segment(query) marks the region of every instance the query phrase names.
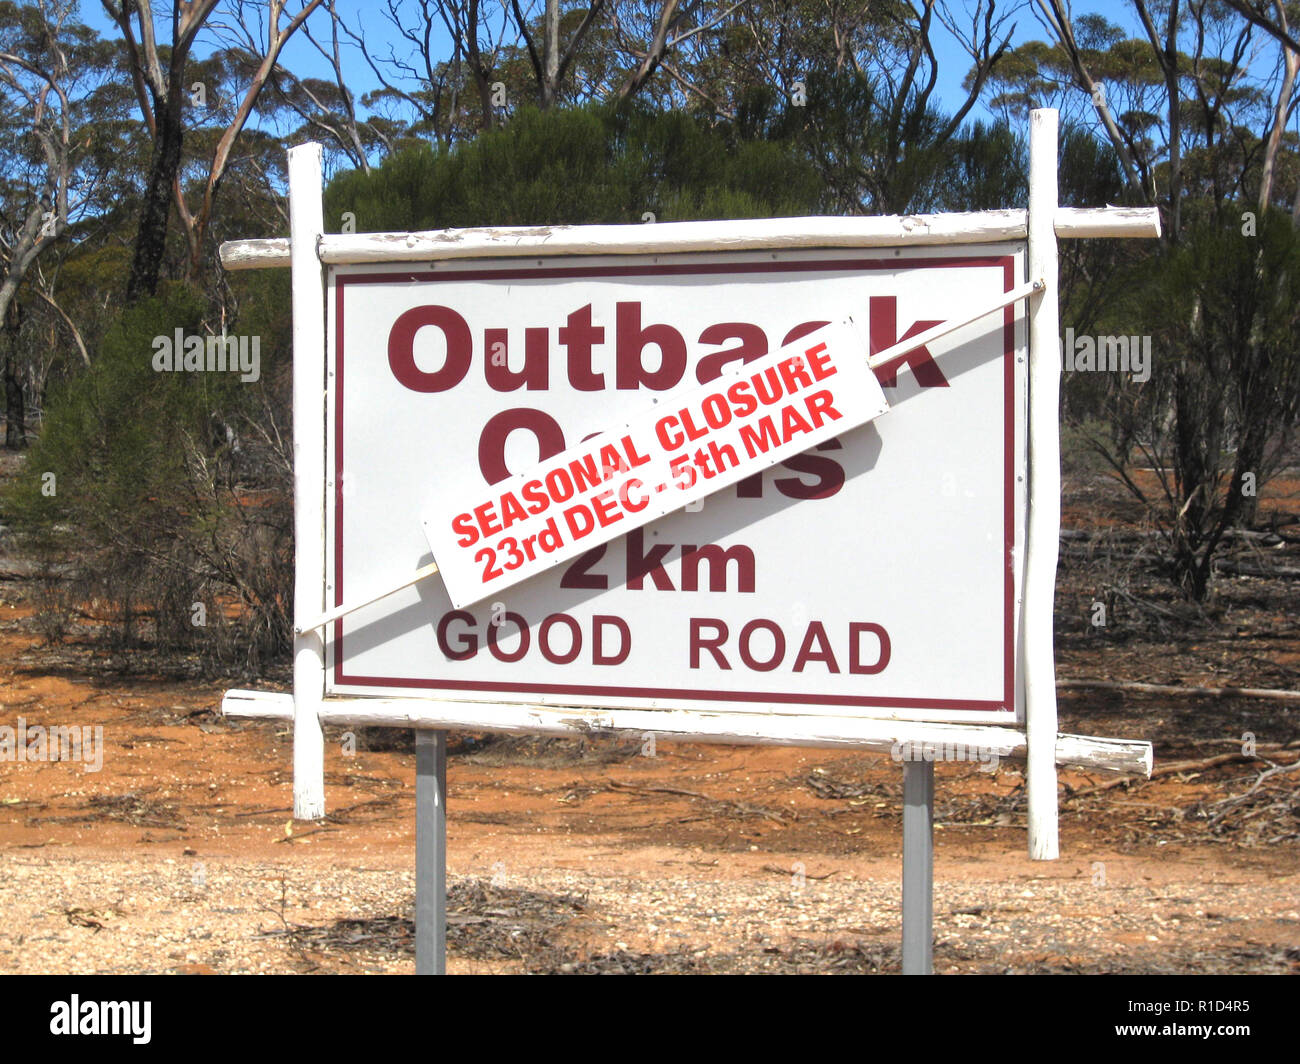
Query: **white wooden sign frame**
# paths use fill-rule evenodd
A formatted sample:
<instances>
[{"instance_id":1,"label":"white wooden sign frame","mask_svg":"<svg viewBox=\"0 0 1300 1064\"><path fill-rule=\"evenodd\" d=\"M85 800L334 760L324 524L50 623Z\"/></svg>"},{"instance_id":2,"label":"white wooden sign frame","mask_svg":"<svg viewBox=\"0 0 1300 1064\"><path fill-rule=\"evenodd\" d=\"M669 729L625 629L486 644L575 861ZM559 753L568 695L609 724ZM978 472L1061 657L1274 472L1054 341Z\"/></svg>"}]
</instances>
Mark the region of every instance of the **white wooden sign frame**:
<instances>
[{"instance_id":1,"label":"white wooden sign frame","mask_svg":"<svg viewBox=\"0 0 1300 1064\"><path fill-rule=\"evenodd\" d=\"M1057 729L1052 616L1060 521L1057 237L1151 237L1160 233L1155 209L1068 210L1057 205L1057 112L1038 109L1031 114L1029 210L880 218L816 218L614 226L545 227L382 234L325 235L323 230L320 145L307 143L289 152L291 237L287 240L248 240L222 245L222 262L229 269L290 265L292 270L295 499L294 694L229 691L222 710L232 716L292 719L294 726L294 816L308 820L324 816L324 724L382 725L542 734L654 734L665 739L830 747L855 746L887 750L899 743L960 743L1006 757L1027 759L1029 856L1044 860L1058 857L1056 765L1065 764L1150 774L1150 743L1061 735ZM767 712L708 712L688 709L582 708L461 701L436 698L326 697L326 650L319 623L326 610L326 318L324 269L326 265L467 258L680 252L706 250L957 245L1026 240L1029 277L1042 287L1029 301L1029 486L1020 645L1025 727L939 723Z\"/></svg>"}]
</instances>

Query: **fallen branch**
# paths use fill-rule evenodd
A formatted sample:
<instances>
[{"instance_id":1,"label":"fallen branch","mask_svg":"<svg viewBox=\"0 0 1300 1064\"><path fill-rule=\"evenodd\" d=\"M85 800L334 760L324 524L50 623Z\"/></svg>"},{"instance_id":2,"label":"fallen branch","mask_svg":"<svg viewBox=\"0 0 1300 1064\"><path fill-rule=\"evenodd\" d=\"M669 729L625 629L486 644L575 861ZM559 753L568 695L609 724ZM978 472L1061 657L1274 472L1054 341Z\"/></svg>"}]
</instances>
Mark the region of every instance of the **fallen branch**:
<instances>
[{"instance_id":1,"label":"fallen branch","mask_svg":"<svg viewBox=\"0 0 1300 1064\"><path fill-rule=\"evenodd\" d=\"M1259 755L1248 755L1241 753L1215 755L1204 759L1174 762L1153 769L1149 779L1155 779L1190 772L1198 772L1226 764L1243 762L1272 761ZM1079 790L1067 791L1067 797L1076 798L1106 790L1135 781L1142 782L1142 777L1123 777ZM1300 758L1296 761L1284 764L1282 769L1288 769L1300 763ZM1265 778L1275 770L1270 770L1260 778Z\"/></svg>"},{"instance_id":2,"label":"fallen branch","mask_svg":"<svg viewBox=\"0 0 1300 1064\"><path fill-rule=\"evenodd\" d=\"M1273 764L1271 768L1260 774L1250 788L1239 797L1245 798L1258 790L1265 781L1278 774L1288 772L1300 765L1300 758L1293 762ZM1222 804L1229 800L1225 800L1217 804Z\"/></svg>"},{"instance_id":3,"label":"fallen branch","mask_svg":"<svg viewBox=\"0 0 1300 1064\"><path fill-rule=\"evenodd\" d=\"M1208 818L1207 827L1212 830L1218 827L1227 817L1243 807L1249 805L1264 783L1271 778L1281 773L1289 772L1300 766L1300 758L1293 762L1279 764L1270 762L1272 767L1260 774L1249 788L1241 794L1222 799L1208 806L1206 811L1214 814ZM1240 818L1242 821L1274 811L1285 811L1289 806L1289 802L1275 802L1247 813Z\"/></svg>"},{"instance_id":4,"label":"fallen branch","mask_svg":"<svg viewBox=\"0 0 1300 1064\"><path fill-rule=\"evenodd\" d=\"M319 827L300 834L288 835L275 839L275 843L289 843L321 833L334 832L336 829L329 827Z\"/></svg>"},{"instance_id":5,"label":"fallen branch","mask_svg":"<svg viewBox=\"0 0 1300 1064\"><path fill-rule=\"evenodd\" d=\"M1231 559L1223 558L1214 560L1213 566L1216 573L1222 573L1228 575L1249 576L1269 579L1278 578L1300 578L1300 568L1279 566L1275 567L1264 566L1238 562Z\"/></svg>"},{"instance_id":6,"label":"fallen branch","mask_svg":"<svg viewBox=\"0 0 1300 1064\"><path fill-rule=\"evenodd\" d=\"M660 793L702 799L713 804L728 807L743 815L748 814L757 815L781 824L786 824L786 816L761 807L728 799L718 799L696 791L661 785L642 785L610 780L609 787L615 790Z\"/></svg>"},{"instance_id":7,"label":"fallen branch","mask_svg":"<svg viewBox=\"0 0 1300 1064\"><path fill-rule=\"evenodd\" d=\"M274 813L293 812L293 806L287 806L285 807L277 807L251 810L234 814L235 817L246 817L264 814Z\"/></svg>"},{"instance_id":8,"label":"fallen branch","mask_svg":"<svg viewBox=\"0 0 1300 1064\"><path fill-rule=\"evenodd\" d=\"M1113 541L1117 542L1134 541L1158 541L1167 539L1166 535L1158 531L1137 531L1109 528L1103 531L1062 529L1058 535L1062 542L1080 541L1091 542ZM1290 543L1300 543L1300 538L1288 536L1277 530L1261 531L1233 529L1226 529L1221 538L1225 541L1241 540L1248 541L1263 541L1265 546L1276 546L1279 542ZM1285 527L1296 522L1292 520L1280 526Z\"/></svg>"},{"instance_id":9,"label":"fallen branch","mask_svg":"<svg viewBox=\"0 0 1300 1064\"><path fill-rule=\"evenodd\" d=\"M773 864L764 864L761 870L783 876L793 876L797 874L793 869L785 869ZM836 869L821 875L816 875L806 872L803 873L803 878L810 880L814 880L819 881L828 879L836 874Z\"/></svg>"},{"instance_id":10,"label":"fallen branch","mask_svg":"<svg viewBox=\"0 0 1300 1064\"><path fill-rule=\"evenodd\" d=\"M1057 689L1091 689L1142 693L1224 698L1229 697L1239 697L1300 702L1300 691L1233 687L1192 687L1144 683L1079 679L1057 679Z\"/></svg>"},{"instance_id":11,"label":"fallen branch","mask_svg":"<svg viewBox=\"0 0 1300 1064\"><path fill-rule=\"evenodd\" d=\"M389 795L365 801L339 809L332 813L325 814L324 818L336 824L348 824L354 822L353 814L358 810L379 806L393 806L397 799L397 795Z\"/></svg>"}]
</instances>

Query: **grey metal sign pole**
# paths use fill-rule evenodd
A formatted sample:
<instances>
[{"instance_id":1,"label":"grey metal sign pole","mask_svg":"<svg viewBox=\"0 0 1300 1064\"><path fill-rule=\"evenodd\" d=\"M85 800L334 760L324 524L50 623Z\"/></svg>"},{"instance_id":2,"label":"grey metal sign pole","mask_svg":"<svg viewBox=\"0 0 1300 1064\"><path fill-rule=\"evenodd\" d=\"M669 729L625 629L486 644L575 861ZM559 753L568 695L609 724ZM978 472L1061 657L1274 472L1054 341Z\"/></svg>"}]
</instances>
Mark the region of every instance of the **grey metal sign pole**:
<instances>
[{"instance_id":1,"label":"grey metal sign pole","mask_svg":"<svg viewBox=\"0 0 1300 1064\"><path fill-rule=\"evenodd\" d=\"M446 732L439 730L416 730L416 910L415 915L416 975L445 975L446 962Z\"/></svg>"},{"instance_id":2,"label":"grey metal sign pole","mask_svg":"<svg viewBox=\"0 0 1300 1064\"><path fill-rule=\"evenodd\" d=\"M909 760L904 762L903 802L902 939L902 971L904 975L933 974L933 844L934 766L931 761Z\"/></svg>"}]
</instances>

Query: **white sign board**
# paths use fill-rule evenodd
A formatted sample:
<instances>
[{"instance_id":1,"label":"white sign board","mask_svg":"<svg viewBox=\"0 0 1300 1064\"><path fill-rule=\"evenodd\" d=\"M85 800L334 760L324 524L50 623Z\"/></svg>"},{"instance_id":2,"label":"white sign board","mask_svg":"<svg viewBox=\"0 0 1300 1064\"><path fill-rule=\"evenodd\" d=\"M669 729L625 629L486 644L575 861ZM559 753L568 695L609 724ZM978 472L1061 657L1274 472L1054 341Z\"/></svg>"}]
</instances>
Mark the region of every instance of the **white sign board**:
<instances>
[{"instance_id":1,"label":"white sign board","mask_svg":"<svg viewBox=\"0 0 1300 1064\"><path fill-rule=\"evenodd\" d=\"M1010 724L1020 719L1017 646L1026 481L1024 301L875 370L889 409L879 417L707 496L699 509L678 510L460 609L438 574L332 622L327 631L328 692L564 706L701 709ZM422 523L427 514L460 513L464 499L488 500L510 479L655 405L664 406L831 323L853 318L875 353L938 322L967 317L1025 281L1024 245L1018 242L945 248L752 252L342 266L328 269L327 607L396 585L433 558Z\"/></svg>"},{"instance_id":2,"label":"white sign board","mask_svg":"<svg viewBox=\"0 0 1300 1064\"><path fill-rule=\"evenodd\" d=\"M752 362L737 361L717 378L689 390L672 389L662 402L655 398L631 418L516 475L450 503L437 496L424 525L443 583L454 606L477 602L681 508L701 504L706 497L835 436L861 426L887 409L881 388L867 365L867 340L850 321L830 325Z\"/></svg>"}]
</instances>

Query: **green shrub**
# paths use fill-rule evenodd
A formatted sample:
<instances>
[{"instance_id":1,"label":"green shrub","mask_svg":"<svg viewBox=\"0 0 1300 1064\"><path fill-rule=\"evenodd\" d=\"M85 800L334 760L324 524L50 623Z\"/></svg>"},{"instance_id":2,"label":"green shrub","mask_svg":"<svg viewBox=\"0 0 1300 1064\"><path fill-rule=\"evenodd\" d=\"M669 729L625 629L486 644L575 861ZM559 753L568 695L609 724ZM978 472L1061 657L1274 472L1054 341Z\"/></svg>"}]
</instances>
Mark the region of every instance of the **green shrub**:
<instances>
[{"instance_id":1,"label":"green shrub","mask_svg":"<svg viewBox=\"0 0 1300 1064\"><path fill-rule=\"evenodd\" d=\"M206 304L193 290L168 284L158 296L126 308L107 331L89 370L59 387L49 399L43 430L5 504L37 557L69 562L67 591L45 599L67 611L98 600L111 609L113 639L120 648L150 643L164 652L192 651L208 666L255 668L260 661L285 649L289 640L284 606L292 570L287 476L264 475L265 496L249 494L250 468L267 465L253 444L260 436L250 429L246 446L241 435L257 411L264 384L243 383L236 372L159 372L154 368L155 338L205 334Z\"/></svg>"}]
</instances>

